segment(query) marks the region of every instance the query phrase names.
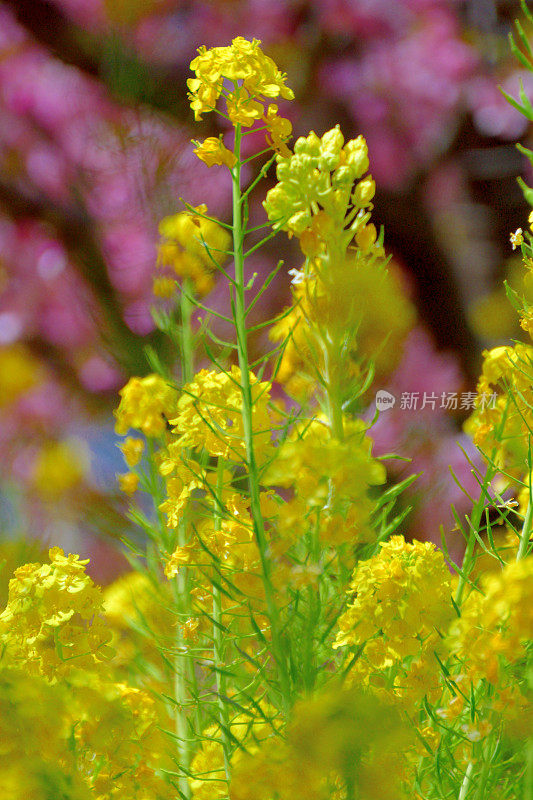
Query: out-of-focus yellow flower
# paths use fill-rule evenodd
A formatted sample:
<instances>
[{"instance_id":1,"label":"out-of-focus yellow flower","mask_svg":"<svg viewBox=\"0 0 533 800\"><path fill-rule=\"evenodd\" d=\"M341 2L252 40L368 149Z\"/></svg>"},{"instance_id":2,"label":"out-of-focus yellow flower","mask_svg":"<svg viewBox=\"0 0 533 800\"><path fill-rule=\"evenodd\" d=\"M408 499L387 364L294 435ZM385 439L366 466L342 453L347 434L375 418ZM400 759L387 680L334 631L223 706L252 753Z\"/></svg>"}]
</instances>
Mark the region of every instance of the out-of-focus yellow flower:
<instances>
[{"instance_id":1,"label":"out-of-focus yellow flower","mask_svg":"<svg viewBox=\"0 0 533 800\"><path fill-rule=\"evenodd\" d=\"M405 778L407 770L405 755L411 744L412 736L396 710L382 704L374 697L359 692L336 687L296 703L286 737L272 736L240 757L235 764L230 790L231 800L271 800L274 796L278 800L325 800L348 797L347 786L352 796L385 800L397 800L401 795L401 781Z\"/></svg>"},{"instance_id":2,"label":"out-of-focus yellow flower","mask_svg":"<svg viewBox=\"0 0 533 800\"><path fill-rule=\"evenodd\" d=\"M142 439L131 437L127 437L124 442L120 445L120 449L123 454L126 464L131 468L137 465L141 460L144 450L144 443Z\"/></svg>"},{"instance_id":3,"label":"out-of-focus yellow flower","mask_svg":"<svg viewBox=\"0 0 533 800\"><path fill-rule=\"evenodd\" d=\"M46 442L37 455L33 465L32 478L33 485L42 498L49 500L55 499L67 493L79 485L87 473L88 457L82 442L73 440Z\"/></svg>"},{"instance_id":4,"label":"out-of-focus yellow flower","mask_svg":"<svg viewBox=\"0 0 533 800\"><path fill-rule=\"evenodd\" d=\"M283 444L277 448L277 453L264 478L265 485L291 488L294 493L293 499L285 501L279 508L279 526L282 534L295 540L309 521L309 513L319 514L320 523L318 529L321 540L330 544L368 540L370 533L368 519L373 507L368 495L369 486L384 483L386 475L383 465L371 456L372 441L366 434L366 427L362 421L345 420L345 440L341 442L334 438L328 425L321 418L308 422L303 422L296 425Z\"/></svg>"},{"instance_id":5,"label":"out-of-focus yellow flower","mask_svg":"<svg viewBox=\"0 0 533 800\"><path fill-rule=\"evenodd\" d=\"M10 800L43 800L63 797L72 800L90 800L93 796L79 770L69 741L72 729L72 721L69 714L71 697L67 688L62 684L51 685L43 677L28 673L22 664L21 669L2 667L0 675L0 796Z\"/></svg>"},{"instance_id":6,"label":"out-of-focus yellow flower","mask_svg":"<svg viewBox=\"0 0 533 800\"><path fill-rule=\"evenodd\" d=\"M168 276L156 276L153 280L152 290L155 297L158 297L164 299L169 299L175 296L176 292L176 280Z\"/></svg>"},{"instance_id":7,"label":"out-of-focus yellow flower","mask_svg":"<svg viewBox=\"0 0 533 800\"><path fill-rule=\"evenodd\" d=\"M212 725L204 733L205 737L191 762L191 773L198 777L190 778L190 784L193 800L221 800L228 796L228 788L225 775L222 733L218 725ZM274 709L261 702L262 717L251 707L247 713L240 713L231 719L229 725L231 740L239 742L242 747L232 748L234 751L231 757L232 769L239 763L246 751L256 751L261 742L269 740L279 726Z\"/></svg>"},{"instance_id":8,"label":"out-of-focus yellow flower","mask_svg":"<svg viewBox=\"0 0 533 800\"><path fill-rule=\"evenodd\" d=\"M174 414L177 395L176 390L170 386L163 378L154 373L143 378L133 377L128 382L120 391L121 400L118 408L115 412L116 422L115 429L117 434L124 435L131 429L141 430L148 437L162 436L166 429L167 419Z\"/></svg>"},{"instance_id":9,"label":"out-of-focus yellow flower","mask_svg":"<svg viewBox=\"0 0 533 800\"><path fill-rule=\"evenodd\" d=\"M158 250L158 267L171 267L179 277L191 280L197 293L201 295L207 294L213 287L213 272L217 264L223 264L228 257L228 251L231 245L231 237L227 231L215 221L207 218L207 206L201 205L195 208L195 214L187 211L166 217L159 224L161 239Z\"/></svg>"},{"instance_id":10,"label":"out-of-focus yellow flower","mask_svg":"<svg viewBox=\"0 0 533 800\"><path fill-rule=\"evenodd\" d=\"M354 336L351 349L345 354L343 369L345 377L357 376L360 363L372 359L376 375L382 378L393 370L401 356L403 342L416 319L415 309L406 296L394 265L387 267L350 257L341 265L335 265L330 274L321 271L321 280L316 276L303 276L301 281L294 285L292 310L273 326L270 335L274 341L283 341L291 335L286 344L276 378L293 397L302 397L313 388L312 376L317 362L321 362L322 356L313 345L313 325L332 331L340 336L342 331L353 330ZM308 232L303 233L300 241L302 245Z\"/></svg>"},{"instance_id":11,"label":"out-of-focus yellow flower","mask_svg":"<svg viewBox=\"0 0 533 800\"><path fill-rule=\"evenodd\" d=\"M236 162L236 157L224 144L221 137L208 137L202 142L194 142L197 146L194 151L198 158L204 162L209 167L216 165L225 165L229 168L232 169Z\"/></svg>"},{"instance_id":12,"label":"out-of-focus yellow flower","mask_svg":"<svg viewBox=\"0 0 533 800\"><path fill-rule=\"evenodd\" d=\"M22 345L17 344L7 347L0 347L0 408L14 402L37 385L43 380L43 370L38 360Z\"/></svg>"},{"instance_id":13,"label":"out-of-focus yellow flower","mask_svg":"<svg viewBox=\"0 0 533 800\"><path fill-rule=\"evenodd\" d=\"M128 495L133 495L137 491L139 483L139 477L136 473L130 472L118 475L118 480L121 491Z\"/></svg>"}]
</instances>

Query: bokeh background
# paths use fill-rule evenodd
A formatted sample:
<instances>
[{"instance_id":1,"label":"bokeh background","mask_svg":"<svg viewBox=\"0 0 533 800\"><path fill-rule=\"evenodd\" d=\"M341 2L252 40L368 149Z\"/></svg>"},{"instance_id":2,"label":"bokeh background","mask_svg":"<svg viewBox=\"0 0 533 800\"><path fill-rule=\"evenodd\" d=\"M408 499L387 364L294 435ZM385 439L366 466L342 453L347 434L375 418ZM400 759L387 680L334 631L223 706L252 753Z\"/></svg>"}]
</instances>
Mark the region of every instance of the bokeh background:
<instances>
[{"instance_id":1,"label":"bokeh background","mask_svg":"<svg viewBox=\"0 0 533 800\"><path fill-rule=\"evenodd\" d=\"M385 226L385 243L419 316L383 386L393 392L473 392L483 349L520 334L502 288L503 277L517 282L520 268L509 244L509 232L527 224L528 210L515 179L520 174L530 183L527 164L515 147L516 140L531 145L527 121L506 102L498 87L517 97L520 78L531 95L531 76L512 58L507 38L521 12L519 2L490 0L163 0L4 0L0 12L0 538L11 541L25 535L92 556L92 576L105 583L126 565L117 548L128 522L115 478L124 469L112 429L118 390L131 375L150 372L145 350L147 344L164 359L167 348L150 315L159 219L181 209L180 197L195 205L207 201L211 213L229 218L230 194L225 170L203 166L193 155L190 139L218 133L214 118L195 125L187 101L185 84L197 46L227 45L234 36L256 37L286 73L298 99L283 109L298 136L314 129L319 135L339 121L347 139L361 133L367 138L377 191L373 220ZM383 414L375 429L376 452L399 452L413 460L393 469L393 477L424 472L410 491L410 534L439 541L441 525L456 552L450 503L464 514L469 502L458 484L475 493L469 460L477 457L461 426L469 409L440 409L395 410ZM260 279L283 256L289 269L300 265L288 242L279 242L252 264ZM266 296L261 314L279 311L290 297L285 273ZM259 215L261 196L251 202Z\"/></svg>"}]
</instances>

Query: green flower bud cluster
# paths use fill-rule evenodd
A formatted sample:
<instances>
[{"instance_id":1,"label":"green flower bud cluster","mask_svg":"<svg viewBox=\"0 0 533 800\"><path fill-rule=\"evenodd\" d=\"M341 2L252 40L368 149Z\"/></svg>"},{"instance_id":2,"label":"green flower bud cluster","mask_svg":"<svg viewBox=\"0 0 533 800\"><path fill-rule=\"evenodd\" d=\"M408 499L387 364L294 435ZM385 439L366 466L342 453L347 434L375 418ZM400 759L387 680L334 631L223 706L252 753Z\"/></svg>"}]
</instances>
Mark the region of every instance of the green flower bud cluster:
<instances>
[{"instance_id":1,"label":"green flower bud cluster","mask_svg":"<svg viewBox=\"0 0 533 800\"><path fill-rule=\"evenodd\" d=\"M311 227L314 218L322 211L343 227L347 216L353 211L368 207L374 195L375 185L370 176L359 182L352 193L353 184L367 171L369 164L367 146L364 138L360 136L344 144L344 138L338 125L320 138L312 131L307 137L301 137L296 141L293 154L287 157L277 156L277 173L278 183L267 194L264 206L270 220L280 228L298 236Z\"/></svg>"}]
</instances>

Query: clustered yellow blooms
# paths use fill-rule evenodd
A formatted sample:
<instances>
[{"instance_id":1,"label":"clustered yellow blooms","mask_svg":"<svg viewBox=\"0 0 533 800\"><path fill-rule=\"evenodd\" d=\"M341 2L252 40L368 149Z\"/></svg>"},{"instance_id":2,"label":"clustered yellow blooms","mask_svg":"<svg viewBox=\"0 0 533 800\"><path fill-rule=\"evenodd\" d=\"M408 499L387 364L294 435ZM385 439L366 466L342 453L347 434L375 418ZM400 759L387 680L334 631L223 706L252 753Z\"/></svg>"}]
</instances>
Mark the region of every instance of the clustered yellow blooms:
<instances>
[{"instance_id":1,"label":"clustered yellow blooms","mask_svg":"<svg viewBox=\"0 0 533 800\"><path fill-rule=\"evenodd\" d=\"M229 464L241 465L245 457L245 450L242 415L242 396L240 386L240 369L233 365L228 372L201 370L190 383L183 387L170 422L173 436L161 455L160 472L165 477L168 497L160 508L167 514L167 524L171 527L177 527L183 510L195 491L209 489L208 498L213 496L213 481L206 470L198 462L186 456L186 449L198 455L204 452L214 458L220 458ZM251 390L254 403L253 410L254 438L258 460L266 460L272 451L272 414L270 408L270 386L268 382L260 381L250 372Z\"/></svg>"},{"instance_id":2,"label":"clustered yellow blooms","mask_svg":"<svg viewBox=\"0 0 533 800\"><path fill-rule=\"evenodd\" d=\"M499 571L490 572L482 576L480 589L472 591L463 605L461 617L455 624L452 633L452 639L458 658L463 662L466 676L476 683L484 677L496 687L506 684L505 670L508 665L517 663L525 656L527 643L533 639L533 556L508 564Z\"/></svg>"},{"instance_id":3,"label":"clustered yellow blooms","mask_svg":"<svg viewBox=\"0 0 533 800\"><path fill-rule=\"evenodd\" d=\"M205 488L209 483L207 477L196 505L189 500L187 508L192 524L187 544L177 546L166 562L164 569L165 575L170 579L177 575L183 567L187 567L191 582L196 586L195 605L197 612L201 614L213 593L212 579L218 580L220 576L229 579L242 601L252 605L256 614L264 614L264 590L262 582L260 557L253 530L249 499L226 486L216 500ZM277 511L277 504L269 492L261 492L261 506L266 519L272 518ZM239 600L223 596L222 607L232 609L230 616L239 610ZM221 514L221 518L217 525L214 524L215 511ZM231 617L224 617L226 625L231 625ZM171 503L167 502L160 507L166 511ZM204 619L201 628L205 627Z\"/></svg>"},{"instance_id":4,"label":"clustered yellow blooms","mask_svg":"<svg viewBox=\"0 0 533 800\"><path fill-rule=\"evenodd\" d=\"M451 598L451 576L446 566L442 552L429 542L406 542L402 536L396 535L386 542L381 543L379 552L367 561L360 562L355 569L349 591L354 597L339 619L339 630L334 648L348 647L353 651L361 647L362 651L349 676L353 682L392 690L397 697L418 701L425 696L439 691L440 673L434 653L441 650L441 635L446 633L454 614ZM391 667L396 674L391 684L387 684L387 672Z\"/></svg>"},{"instance_id":5,"label":"clustered yellow blooms","mask_svg":"<svg viewBox=\"0 0 533 800\"><path fill-rule=\"evenodd\" d=\"M415 309L404 295L397 272L392 268L361 259L357 264L346 262L346 269L338 274L338 279L327 286L314 274L300 281L293 286L293 303L289 312L271 328L270 337L273 341L286 342L276 378L291 396L303 397L315 388L314 366L322 357L311 326L333 331L337 338L353 330L353 340L346 350L343 363L345 377L357 378L363 365L372 362L377 381L391 374L401 356L401 344L416 320Z\"/></svg>"},{"instance_id":6,"label":"clustered yellow blooms","mask_svg":"<svg viewBox=\"0 0 533 800\"><path fill-rule=\"evenodd\" d=\"M112 633L103 616L102 592L85 573L87 561L74 554L66 556L59 547L49 551L50 564L27 564L18 568L10 582L7 606L0 616L0 787L7 797L20 800L68 797L74 800L110 800L123 796L137 800L171 800L176 790L161 776L160 767L170 768L167 743L160 727L163 718L152 698L142 690L111 679L114 672L113 652L108 643Z\"/></svg>"},{"instance_id":7,"label":"clustered yellow blooms","mask_svg":"<svg viewBox=\"0 0 533 800\"><path fill-rule=\"evenodd\" d=\"M71 800L91 800L93 796L81 775L77 772L75 754L68 745L71 732L69 716L69 695L61 684L50 685L43 677L27 674L24 670L2 667L0 673L0 795L11 800L40 800L67 797Z\"/></svg>"},{"instance_id":8,"label":"clustered yellow blooms","mask_svg":"<svg viewBox=\"0 0 533 800\"><path fill-rule=\"evenodd\" d=\"M207 49L203 46L198 49L199 54L191 63L191 69L197 77L188 79L189 99L197 121L205 114L215 110L219 97L223 96L226 102L227 116L234 126L251 127L256 121L262 121L267 131L267 144L279 153L289 152L285 143L293 129L289 120L278 116L278 106L274 104L265 105L267 99L274 99L280 96L288 101L294 98L292 90L285 85L286 77L277 67L274 61L263 53L260 47L261 42L255 39L251 42L241 37L236 37L230 46ZM235 165L235 157L223 144L221 139L210 137L202 143L197 143L196 155L208 165L223 164L231 168Z\"/></svg>"},{"instance_id":9,"label":"clustered yellow blooms","mask_svg":"<svg viewBox=\"0 0 533 800\"><path fill-rule=\"evenodd\" d=\"M54 500L78 487L87 473L88 457L82 442L75 440L51 441L44 443L38 453L32 466L32 482L35 489L40 496L47 500Z\"/></svg>"},{"instance_id":10,"label":"clustered yellow blooms","mask_svg":"<svg viewBox=\"0 0 533 800\"><path fill-rule=\"evenodd\" d=\"M60 548L54 547L49 552L50 564L27 564L17 569L9 584L9 596L7 606L0 616L0 641L5 650L4 657L8 663L23 668L28 672L41 674L50 679L63 676L73 668L87 668L111 655L107 645L110 637L101 617L102 605L101 591L84 572L87 561L73 555L66 557Z\"/></svg>"},{"instance_id":11,"label":"clustered yellow blooms","mask_svg":"<svg viewBox=\"0 0 533 800\"><path fill-rule=\"evenodd\" d=\"M465 429L473 438L476 445L506 474L521 478L526 470L528 447L528 433L532 430L533 420L533 346L518 343L512 346L500 346L483 353L484 359L482 371L477 388L477 407L465 425ZM491 398L496 394L495 403Z\"/></svg>"},{"instance_id":12,"label":"clustered yellow blooms","mask_svg":"<svg viewBox=\"0 0 533 800\"><path fill-rule=\"evenodd\" d=\"M289 547L308 528L316 529L323 545L336 545L366 541L371 537L369 518L374 506L368 495L368 487L385 483L385 467L371 455L372 441L366 434L366 425L360 420L345 420L345 438L342 442L333 438L328 424L324 419L316 418L308 422L303 421L294 425L286 440L278 448L276 456L264 478L265 484L293 489L293 496L279 507L278 529Z\"/></svg>"},{"instance_id":13,"label":"clustered yellow blooms","mask_svg":"<svg viewBox=\"0 0 533 800\"><path fill-rule=\"evenodd\" d=\"M362 136L346 143L337 125L320 138L314 132L295 141L294 154L277 157L277 185L267 193L264 207L274 227L297 237L306 260L302 271L294 270L294 301L291 310L272 331L272 339L283 340L290 336L284 351L278 377L291 394L298 395L314 384L317 366L328 360L340 383L348 384L350 377L357 378L363 359L376 359L379 371L393 367L400 350L398 346L414 322L414 310L403 297L395 276L387 270L383 247L377 239L376 227L369 220L376 186L371 176L363 177L369 166L367 146Z\"/></svg>"},{"instance_id":14,"label":"clustered yellow blooms","mask_svg":"<svg viewBox=\"0 0 533 800\"><path fill-rule=\"evenodd\" d=\"M306 137L299 137L294 146L294 152L285 157L277 155L277 173L278 183L267 194L264 206L269 218L276 228L284 230L300 238L303 253L311 257L324 253L336 243L335 248L344 253L355 235L361 235L368 219L364 212L371 204L375 191L375 184L371 176L361 179L369 166L368 152L365 139L361 136L344 144L344 138L338 125L319 138L313 131ZM364 243L370 250L376 239L371 234ZM344 226L352 226L343 235L339 235ZM355 187L353 181L359 181Z\"/></svg>"},{"instance_id":15,"label":"clustered yellow blooms","mask_svg":"<svg viewBox=\"0 0 533 800\"><path fill-rule=\"evenodd\" d=\"M161 220L159 227L160 239L157 263L158 268L170 267L178 277L191 282L195 292L200 296L207 294L214 286L213 271L227 260L231 239L229 233L217 222L208 216L207 206L202 204L191 211L187 210ZM174 282L167 277L155 279L154 293L163 296L173 296L175 289Z\"/></svg>"},{"instance_id":16,"label":"clustered yellow blooms","mask_svg":"<svg viewBox=\"0 0 533 800\"><path fill-rule=\"evenodd\" d=\"M169 447L170 458L174 452L177 456L176 463L180 463L179 453L186 448L197 450L205 449L211 456L241 462L245 456L242 408L241 376L239 367L234 365L226 372L217 372L205 369L197 373L193 380L182 388L174 418L169 421L177 438ZM256 453L268 456L272 434L272 417L269 406L270 398L270 383L259 380L250 372L253 409L254 442Z\"/></svg>"},{"instance_id":17,"label":"clustered yellow blooms","mask_svg":"<svg viewBox=\"0 0 533 800\"><path fill-rule=\"evenodd\" d=\"M231 800L307 800L328 800L333 797L339 800L347 800L355 796L367 800L378 797L382 800L397 800L405 773L405 760L402 755L411 744L411 735L396 711L379 703L376 698L352 689L334 687L297 703L285 738L272 737L262 744L258 751L255 747L236 763L230 789Z\"/></svg>"},{"instance_id":18,"label":"clustered yellow blooms","mask_svg":"<svg viewBox=\"0 0 533 800\"><path fill-rule=\"evenodd\" d=\"M204 733L202 742L191 763L191 771L195 777L189 779L193 800L222 800L228 796L228 789L224 765L223 734L219 725L213 724ZM235 769L246 753L255 752L280 729L279 713L266 703L262 702L258 706L260 713L252 707L234 716L228 722L228 749L232 750L230 760L231 768Z\"/></svg>"},{"instance_id":19,"label":"clustered yellow blooms","mask_svg":"<svg viewBox=\"0 0 533 800\"><path fill-rule=\"evenodd\" d=\"M128 382L120 391L121 400L118 408L115 412L116 421L115 430L118 435L125 435L131 428L140 431L147 437L160 437L166 432L168 419L172 416L175 409L177 394L176 390L163 378L155 374L151 374L143 378L133 377Z\"/></svg>"}]
</instances>

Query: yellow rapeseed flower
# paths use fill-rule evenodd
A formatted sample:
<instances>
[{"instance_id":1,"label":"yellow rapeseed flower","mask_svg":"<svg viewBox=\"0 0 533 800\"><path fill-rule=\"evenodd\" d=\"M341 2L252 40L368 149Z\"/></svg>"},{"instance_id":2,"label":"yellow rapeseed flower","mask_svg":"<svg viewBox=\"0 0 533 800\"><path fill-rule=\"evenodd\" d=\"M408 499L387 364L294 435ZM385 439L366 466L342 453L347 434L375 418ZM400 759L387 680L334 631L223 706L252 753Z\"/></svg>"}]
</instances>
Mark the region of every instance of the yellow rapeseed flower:
<instances>
[{"instance_id":1,"label":"yellow rapeseed flower","mask_svg":"<svg viewBox=\"0 0 533 800\"><path fill-rule=\"evenodd\" d=\"M17 569L10 582L8 603L0 618L0 642L5 651L7 663L23 668L32 674L40 674L53 681L77 668L95 669L97 663L111 654L107 645L111 635L101 618L102 606L101 591L84 571L88 560L80 560L78 555L65 556L61 548L55 547L49 551L50 564L27 564Z\"/></svg>"},{"instance_id":2,"label":"yellow rapeseed flower","mask_svg":"<svg viewBox=\"0 0 533 800\"><path fill-rule=\"evenodd\" d=\"M115 429L117 434L124 435L131 429L142 431L146 436L153 437L160 436L165 432L168 418L174 414L177 395L176 390L170 386L163 378L154 373L143 378L133 377L128 382L120 391L121 401L115 412L116 422Z\"/></svg>"},{"instance_id":3,"label":"yellow rapeseed flower","mask_svg":"<svg viewBox=\"0 0 533 800\"><path fill-rule=\"evenodd\" d=\"M203 46L197 49L198 55L191 63L190 67L197 77L187 80L190 102L197 121L201 119L203 114L215 110L217 101L223 91L225 78L235 84L240 81L240 86L247 92L241 97L249 97L256 101L280 96L286 99L293 99L294 94L285 84L286 77L277 67L274 61L263 53L260 47L261 41L254 39L250 42L242 37L236 37L230 46L207 49ZM233 93L225 93L232 103L239 98L239 87Z\"/></svg>"},{"instance_id":4,"label":"yellow rapeseed flower","mask_svg":"<svg viewBox=\"0 0 533 800\"><path fill-rule=\"evenodd\" d=\"M213 287L213 271L218 264L223 264L228 257L228 251L231 245L231 238L228 232L214 220L207 217L207 206L199 205L194 212L185 211L162 219L159 225L161 239L158 249L158 267L171 267L178 277L191 280L198 295L206 295Z\"/></svg>"},{"instance_id":5,"label":"yellow rapeseed flower","mask_svg":"<svg viewBox=\"0 0 533 800\"><path fill-rule=\"evenodd\" d=\"M236 157L224 144L221 137L208 137L202 142L194 142L197 146L194 151L198 158L204 162L209 167L216 165L225 165L231 169L236 164Z\"/></svg>"}]
</instances>

